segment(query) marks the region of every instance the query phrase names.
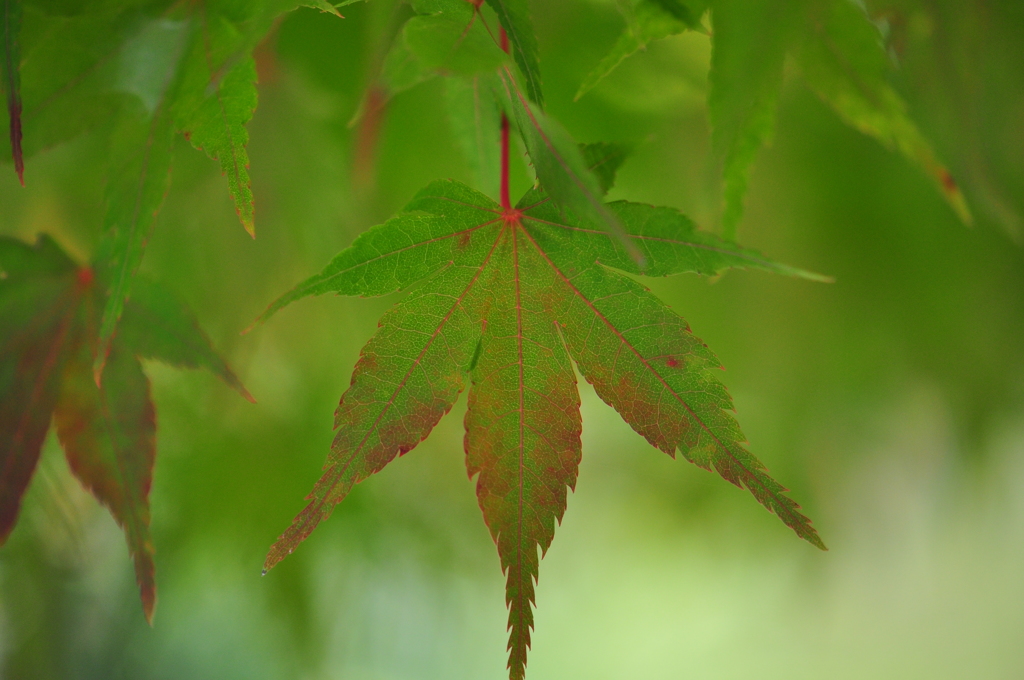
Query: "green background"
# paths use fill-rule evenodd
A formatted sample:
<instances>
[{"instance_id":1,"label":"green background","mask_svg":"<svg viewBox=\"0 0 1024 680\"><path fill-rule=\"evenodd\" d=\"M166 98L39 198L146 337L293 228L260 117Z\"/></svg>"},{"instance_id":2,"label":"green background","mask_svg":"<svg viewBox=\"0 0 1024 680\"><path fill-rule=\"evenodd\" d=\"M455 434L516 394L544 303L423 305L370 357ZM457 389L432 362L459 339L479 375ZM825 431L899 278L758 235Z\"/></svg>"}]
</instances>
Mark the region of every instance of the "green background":
<instances>
[{"instance_id":1,"label":"green background","mask_svg":"<svg viewBox=\"0 0 1024 680\"><path fill-rule=\"evenodd\" d=\"M886 0L868 3L888 33L898 86L916 120L962 184L977 219L974 228L962 226L921 171L846 126L789 72L774 142L755 164L738 240L784 262L835 276L831 286L753 272L731 272L715 282L688 276L644 281L675 308L720 357L750 446L807 511L832 550L823 554L801 541L743 492L646 444L582 383L584 456L576 492L541 570L530 678L808 678L1024 678L1024 250L1024 3ZM239 335L273 298L322 266L362 230L387 218L432 178L471 178L449 131L439 79L398 95L386 109L371 162L356 157L358 129L347 125L380 58L391 2L347 6L344 20L306 9L288 16L259 52L260 105L249 128L257 240L242 231L218 166L178 139L172 186L142 267L184 297L259 403L250 405L208 374L146 364L158 410L158 452L152 497L159 602L153 629L145 625L125 544L115 521L72 478L52 432L13 535L0 551L0 676L12 680L58 678L498 679L506 676L503 577L462 462L462 400L423 444L356 489L298 551L261 579L265 551L300 509L331 445L333 410L378 316L398 299L315 298L298 302L249 335ZM635 146L610 197L679 207L706 229L718 229L720 192L704 103L710 40L694 32L653 44L575 104L571 96L623 27L613 2L533 2L548 108L580 141L623 140ZM29 239L46 231L83 262L99 240L107 139L103 128L27 159L25 190L7 165L0 169L0 233ZM525 188L529 171L517 160L515 185Z\"/></svg>"}]
</instances>

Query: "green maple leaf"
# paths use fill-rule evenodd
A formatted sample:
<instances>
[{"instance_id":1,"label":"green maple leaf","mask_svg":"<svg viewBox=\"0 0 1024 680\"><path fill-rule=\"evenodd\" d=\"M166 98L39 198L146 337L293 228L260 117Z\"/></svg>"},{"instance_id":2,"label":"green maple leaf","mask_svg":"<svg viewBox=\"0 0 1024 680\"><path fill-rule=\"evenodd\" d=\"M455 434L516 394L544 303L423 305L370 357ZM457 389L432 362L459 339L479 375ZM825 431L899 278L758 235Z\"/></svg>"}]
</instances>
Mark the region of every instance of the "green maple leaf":
<instances>
[{"instance_id":1,"label":"green maple leaf","mask_svg":"<svg viewBox=\"0 0 1024 680\"><path fill-rule=\"evenodd\" d=\"M488 197L454 180L430 183L396 217L365 232L318 273L270 305L257 324L297 298L328 293L373 297L411 288L409 296L381 317L379 330L364 347L335 415L336 435L323 474L308 497L309 503L272 547L264 564L267 571L293 551L356 485L420 443L469 385L465 444L468 475L475 476L478 501L497 548L506 578L511 678L524 678L540 553L547 551L566 506L566 491L574 487L581 455L579 397L572 362L600 396L653 445L673 457L678 450L689 460L748 490L806 541L825 548L809 521L745 446L726 390L714 374L720 363L680 317L625 273L664 276L685 272L712 275L731 267L753 268L814 279L822 278L775 262L698 229L676 210L620 201L607 204L647 264L643 272L628 250L602 227L560 208L539 189L529 191L515 207L504 208ZM597 166L602 189L607 189L622 154L616 146L585 147L581 155Z\"/></svg>"},{"instance_id":2,"label":"green maple leaf","mask_svg":"<svg viewBox=\"0 0 1024 680\"><path fill-rule=\"evenodd\" d=\"M21 5L22 21L6 37L6 41L15 41L20 53L20 98L23 106L20 121L24 137L21 141L25 157L68 140L111 119L125 98L124 89L118 87L119 60L117 56L125 43L137 31L140 18L137 7L119 7L111 3L85 3L55 7L53 3L5 0L9 8ZM4 157L15 152L6 137L0 139ZM9 125L14 123L13 117L9 116Z\"/></svg>"},{"instance_id":3,"label":"green maple leaf","mask_svg":"<svg viewBox=\"0 0 1024 680\"><path fill-rule=\"evenodd\" d=\"M806 83L850 125L898 151L929 175L960 220L969 224L972 218L965 200L951 174L938 159L930 144L908 114L906 103L887 80L893 68L877 27L871 23L862 6L850 0L803 0L799 3L780 0L712 0L713 48L708 101L718 149L724 157L724 194L723 233L732 235L740 218L749 168L758 150L771 136L782 77L783 58L792 53L800 67Z\"/></svg>"},{"instance_id":4,"label":"green maple leaf","mask_svg":"<svg viewBox=\"0 0 1024 680\"><path fill-rule=\"evenodd\" d=\"M969 225L973 219L960 188L909 114L907 104L888 81L893 66L877 27L870 20L862 6L853 0L640 0L629 16L626 28L610 51L582 81L576 99L590 90L629 56L654 41L689 30L702 30L699 21L704 10L710 7L713 26L711 67L709 75L708 107L714 148L722 163L723 197L722 234L731 239L741 218L750 169L761 147L771 140L787 54L795 59L807 85L848 124L902 154L926 173L961 220Z\"/></svg>"},{"instance_id":5,"label":"green maple leaf","mask_svg":"<svg viewBox=\"0 0 1024 680\"><path fill-rule=\"evenodd\" d=\"M220 164L243 227L254 235L255 204L249 181L246 126L257 104L255 63L251 53L282 14L304 5L338 15L337 9L325 0L203 0L187 3L128 3L88 2L61 8L45 2L2 0L0 15L3 43L2 68L11 155L20 178L22 174L22 130L27 155L105 122L112 127L103 239L94 262L107 289L93 365L96 381L100 379L148 240L170 184L173 141L178 131Z\"/></svg>"},{"instance_id":6,"label":"green maple leaf","mask_svg":"<svg viewBox=\"0 0 1024 680\"><path fill-rule=\"evenodd\" d=\"M0 468L0 545L7 539L17 520L21 500L35 468L52 417L72 472L110 511L125 532L147 621L152 619L156 593L148 498L155 455L155 410L140 359L154 359L182 367L206 367L251 401L250 395L215 351L186 307L163 289L144 279L139 278L109 355L105 381L98 387L91 372L103 295L91 268L76 266L49 237L42 237L34 247L11 238L0 238Z\"/></svg>"},{"instance_id":7,"label":"green maple leaf","mask_svg":"<svg viewBox=\"0 0 1024 680\"><path fill-rule=\"evenodd\" d=\"M151 17L124 43L118 55L120 65L115 82L117 88L133 96L122 106L111 157L111 178L106 196L105 237L96 260L111 284L101 322L94 371L98 381L155 221L170 183L171 149L176 130L182 132L194 146L218 161L226 178L241 224L254 236L255 208L248 171L246 126L257 104L255 63L251 53L279 15L303 5L337 13L331 5L318 0L260 0L243 4L229 0L205 0L182 7L172 6L163 16Z\"/></svg>"},{"instance_id":8,"label":"green maple leaf","mask_svg":"<svg viewBox=\"0 0 1024 680\"><path fill-rule=\"evenodd\" d=\"M889 82L892 61L884 46L877 26L872 23L862 7L848 0L826 0L807 4L802 39L794 49L805 83L849 125L874 138L888 148L897 150L926 173L963 223L971 224L972 217L964 196L949 171L938 158L931 145L909 116L907 104Z\"/></svg>"}]
</instances>

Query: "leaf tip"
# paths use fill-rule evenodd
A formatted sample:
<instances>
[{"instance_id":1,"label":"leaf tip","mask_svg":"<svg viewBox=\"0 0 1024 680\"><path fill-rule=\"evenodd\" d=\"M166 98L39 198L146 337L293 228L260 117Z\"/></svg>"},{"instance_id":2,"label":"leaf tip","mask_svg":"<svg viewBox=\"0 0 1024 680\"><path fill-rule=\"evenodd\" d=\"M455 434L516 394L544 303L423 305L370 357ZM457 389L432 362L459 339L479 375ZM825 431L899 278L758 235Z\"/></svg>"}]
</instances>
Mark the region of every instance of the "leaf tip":
<instances>
[{"instance_id":1,"label":"leaf tip","mask_svg":"<svg viewBox=\"0 0 1024 680\"><path fill-rule=\"evenodd\" d=\"M774 271L781 274L819 283L832 284L837 281L834 276L824 274L787 265L782 265Z\"/></svg>"},{"instance_id":2,"label":"leaf tip","mask_svg":"<svg viewBox=\"0 0 1024 680\"><path fill-rule=\"evenodd\" d=\"M147 624L152 628L157 600L156 591L156 585L153 576L153 568L152 557L151 554L141 558L137 555L136 562L137 579L140 590L140 598L142 603L143 611Z\"/></svg>"},{"instance_id":3,"label":"leaf tip","mask_svg":"<svg viewBox=\"0 0 1024 680\"><path fill-rule=\"evenodd\" d=\"M271 547L264 562L263 571L264 575L276 566L280 562L294 551L296 543L294 535L295 529L295 522ZM303 537L298 540L300 543Z\"/></svg>"},{"instance_id":4,"label":"leaf tip","mask_svg":"<svg viewBox=\"0 0 1024 680\"><path fill-rule=\"evenodd\" d=\"M7 506L0 507L0 548L4 545L13 530L17 520L17 512L20 506L16 506L12 508Z\"/></svg>"},{"instance_id":5,"label":"leaf tip","mask_svg":"<svg viewBox=\"0 0 1024 680\"><path fill-rule=\"evenodd\" d=\"M281 300L285 298L288 294L286 293L273 302L258 316L257 316L249 326L241 331L240 335L246 335L258 327L263 325L267 320L283 307L287 305L291 300L282 303Z\"/></svg>"},{"instance_id":6,"label":"leaf tip","mask_svg":"<svg viewBox=\"0 0 1024 680\"><path fill-rule=\"evenodd\" d=\"M804 527L805 531L799 532L799 536L815 547L824 552L828 552L829 550L819 535L816 529L808 524L808 525Z\"/></svg>"},{"instance_id":7,"label":"leaf tip","mask_svg":"<svg viewBox=\"0 0 1024 680\"><path fill-rule=\"evenodd\" d=\"M816 528L811 524L811 520L799 512L799 506L794 503L794 507L790 509L795 513L795 517L786 518L776 511L786 524L801 538L820 550L827 552L828 549L821 538Z\"/></svg>"},{"instance_id":8,"label":"leaf tip","mask_svg":"<svg viewBox=\"0 0 1024 680\"><path fill-rule=\"evenodd\" d=\"M822 274L815 272L801 270L801 277L811 281L828 284L833 284L837 281L834 276Z\"/></svg>"},{"instance_id":9,"label":"leaf tip","mask_svg":"<svg viewBox=\"0 0 1024 680\"><path fill-rule=\"evenodd\" d=\"M98 389L102 387L102 375L105 367L107 352L105 348L102 348L94 360L93 369L93 379L95 384Z\"/></svg>"},{"instance_id":10,"label":"leaf tip","mask_svg":"<svg viewBox=\"0 0 1024 680\"><path fill-rule=\"evenodd\" d=\"M273 304L251 322L249 326L243 329L240 333L241 337L247 335L258 327L263 325L268 318L274 313Z\"/></svg>"},{"instance_id":11,"label":"leaf tip","mask_svg":"<svg viewBox=\"0 0 1024 680\"><path fill-rule=\"evenodd\" d=\"M257 404L257 401L245 387L239 383L236 388L243 397L248 401L253 404Z\"/></svg>"},{"instance_id":12,"label":"leaf tip","mask_svg":"<svg viewBox=\"0 0 1024 680\"><path fill-rule=\"evenodd\" d=\"M308 5L313 8L318 9L323 13L331 14L340 18L345 18L340 12L337 6L328 0L317 0ZM349 2L341 3L342 4L349 4Z\"/></svg>"},{"instance_id":13,"label":"leaf tip","mask_svg":"<svg viewBox=\"0 0 1024 680\"><path fill-rule=\"evenodd\" d=\"M248 401L253 404L257 403L255 399L234 373L225 363L217 373L222 380L230 387L236 391L244 398Z\"/></svg>"},{"instance_id":14,"label":"leaf tip","mask_svg":"<svg viewBox=\"0 0 1024 680\"><path fill-rule=\"evenodd\" d=\"M287 553L282 554L282 552L279 548L277 542L271 548L265 560L262 571L262 575L264 576L280 562Z\"/></svg>"},{"instance_id":15,"label":"leaf tip","mask_svg":"<svg viewBox=\"0 0 1024 680\"><path fill-rule=\"evenodd\" d=\"M964 195L956 181L946 167L942 167L939 171L939 183L945 198L959 218L964 224L970 227L973 226L973 217L965 199Z\"/></svg>"}]
</instances>

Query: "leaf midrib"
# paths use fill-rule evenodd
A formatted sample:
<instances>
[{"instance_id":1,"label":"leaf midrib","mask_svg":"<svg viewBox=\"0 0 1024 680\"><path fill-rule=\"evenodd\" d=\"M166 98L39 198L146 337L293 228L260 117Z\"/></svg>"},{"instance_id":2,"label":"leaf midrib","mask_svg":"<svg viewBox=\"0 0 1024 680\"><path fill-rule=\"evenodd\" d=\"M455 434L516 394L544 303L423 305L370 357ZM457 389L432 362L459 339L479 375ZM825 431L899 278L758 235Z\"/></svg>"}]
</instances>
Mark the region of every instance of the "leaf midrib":
<instances>
[{"instance_id":1,"label":"leaf midrib","mask_svg":"<svg viewBox=\"0 0 1024 680\"><path fill-rule=\"evenodd\" d=\"M524 405L525 393L523 347L523 336L520 271L517 234L521 230L518 219L507 226L511 233L513 257L513 267L516 297L518 370L518 394L519 398L518 411L519 416L518 477L517 493L518 497L517 513L516 572L519 581L517 591L518 629L517 648L513 653L524 653L524 640L521 628L524 626L523 616L524 598L523 575L523 529L525 454L525 412ZM529 608L529 601L524 605Z\"/></svg>"}]
</instances>

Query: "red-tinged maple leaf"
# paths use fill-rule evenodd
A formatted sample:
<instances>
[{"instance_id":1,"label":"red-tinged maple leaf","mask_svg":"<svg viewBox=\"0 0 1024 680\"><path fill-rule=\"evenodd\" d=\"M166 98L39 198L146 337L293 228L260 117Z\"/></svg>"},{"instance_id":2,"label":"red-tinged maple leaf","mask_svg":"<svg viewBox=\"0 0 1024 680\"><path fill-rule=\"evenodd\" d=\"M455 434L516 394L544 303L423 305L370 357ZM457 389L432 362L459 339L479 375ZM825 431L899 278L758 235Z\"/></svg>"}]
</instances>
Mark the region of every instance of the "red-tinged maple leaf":
<instances>
[{"instance_id":1,"label":"red-tinged maple leaf","mask_svg":"<svg viewBox=\"0 0 1024 680\"><path fill-rule=\"evenodd\" d=\"M207 367L250 400L250 395L214 350L186 307L161 288L144 279L138 279L112 347L102 385L97 387L92 370L102 299L102 288L95 283L92 268L79 268L50 238L43 236L34 247L10 238L0 238L0 545L6 540L17 520L20 503L35 468L52 415L72 472L110 511L126 533L147 620L152 619L156 596L148 498L155 455L155 410L140 359L157 359L179 367Z\"/></svg>"},{"instance_id":2,"label":"red-tinged maple leaf","mask_svg":"<svg viewBox=\"0 0 1024 680\"><path fill-rule=\"evenodd\" d=\"M581 455L579 397L571 361L608 404L653 445L672 456L678 450L693 462L748 490L806 541L825 548L810 522L744 445L728 393L714 374L720 363L682 318L622 272L659 276L688 272L711 275L731 267L755 268L809 278L821 277L780 264L701 231L676 210L620 201L606 204L646 262L644 272L617 237L560 209L539 190L532 190L513 209L455 181L436 181L420 192L400 215L362 234L323 270L274 302L257 322L298 298L326 293L377 297L423 282L381 319L379 331L364 347L335 416L336 436L322 476L308 497L309 503L270 550L264 567L269 570L295 548L355 485L420 443L470 384L465 441L468 470L506 575L511 678L524 677L539 560L565 510L567 489L574 488ZM622 152L612 145L583 149L606 190Z\"/></svg>"}]
</instances>

